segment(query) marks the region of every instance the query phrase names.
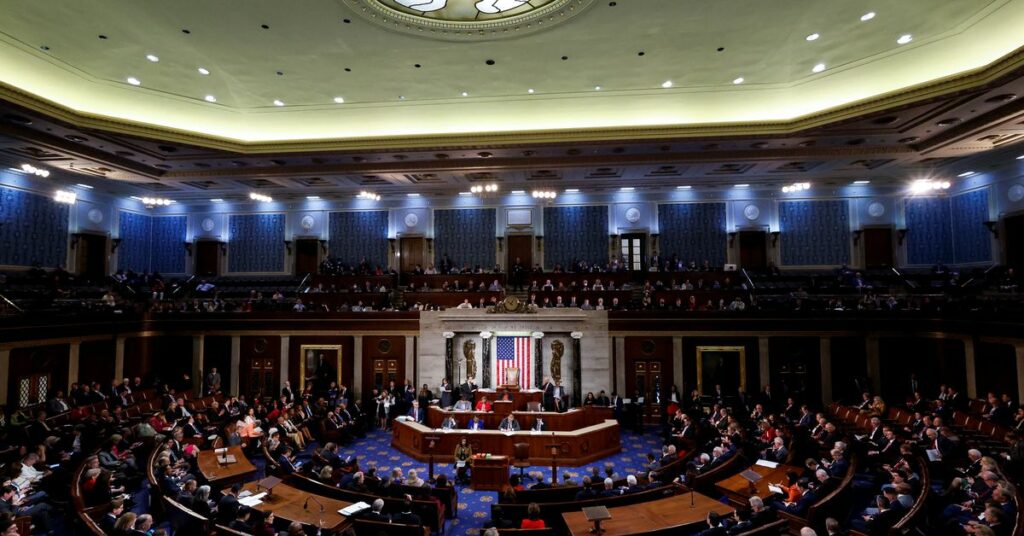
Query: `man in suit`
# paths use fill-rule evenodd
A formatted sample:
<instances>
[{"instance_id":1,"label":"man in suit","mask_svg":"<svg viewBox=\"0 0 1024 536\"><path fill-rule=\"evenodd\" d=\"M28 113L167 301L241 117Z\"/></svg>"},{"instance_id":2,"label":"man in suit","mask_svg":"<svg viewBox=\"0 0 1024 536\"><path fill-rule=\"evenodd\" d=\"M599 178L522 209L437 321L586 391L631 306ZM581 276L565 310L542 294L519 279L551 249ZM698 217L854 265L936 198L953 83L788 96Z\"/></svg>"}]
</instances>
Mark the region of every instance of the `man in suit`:
<instances>
[{"instance_id":1,"label":"man in suit","mask_svg":"<svg viewBox=\"0 0 1024 536\"><path fill-rule=\"evenodd\" d=\"M241 483L236 483L226 490L222 498L219 500L217 508L218 523L223 524L229 524L235 520L240 506L238 500L238 496L241 490Z\"/></svg>"},{"instance_id":2,"label":"man in suit","mask_svg":"<svg viewBox=\"0 0 1024 536\"><path fill-rule=\"evenodd\" d=\"M372 503L371 508L364 516L365 519L373 521L377 521L387 523L391 521L390 516L382 512L384 505L383 499L378 498Z\"/></svg>"},{"instance_id":3,"label":"man in suit","mask_svg":"<svg viewBox=\"0 0 1024 536\"><path fill-rule=\"evenodd\" d=\"M423 424L425 423L425 412L420 406L419 400L414 400L410 409L408 413L408 416L418 423Z\"/></svg>"},{"instance_id":4,"label":"man in suit","mask_svg":"<svg viewBox=\"0 0 1024 536\"><path fill-rule=\"evenodd\" d=\"M281 395L286 403L290 403L294 402L294 392L291 387L289 380L285 380L285 384L281 391Z\"/></svg>"},{"instance_id":5,"label":"man in suit","mask_svg":"<svg viewBox=\"0 0 1024 536\"><path fill-rule=\"evenodd\" d=\"M413 503L410 496L406 495L401 512L395 515L391 518L392 523L411 525L422 525L420 516L412 512Z\"/></svg>"},{"instance_id":6,"label":"man in suit","mask_svg":"<svg viewBox=\"0 0 1024 536\"><path fill-rule=\"evenodd\" d=\"M120 517L124 510L124 501L120 498L114 498L110 504L110 510L97 522L101 529L107 534L115 534L114 526L118 517Z\"/></svg>"},{"instance_id":7,"label":"man in suit","mask_svg":"<svg viewBox=\"0 0 1024 536\"><path fill-rule=\"evenodd\" d=\"M609 398L604 390L601 390L596 398L596 405L598 406L607 407L611 405L611 399Z\"/></svg>"},{"instance_id":8,"label":"man in suit","mask_svg":"<svg viewBox=\"0 0 1024 536\"><path fill-rule=\"evenodd\" d=\"M481 430L485 429L484 422L479 415L474 415L468 424L468 430Z\"/></svg>"},{"instance_id":9,"label":"man in suit","mask_svg":"<svg viewBox=\"0 0 1024 536\"><path fill-rule=\"evenodd\" d=\"M555 404L554 400L555 386L549 377L545 377L541 387L543 394L543 406L546 411L553 411Z\"/></svg>"},{"instance_id":10,"label":"man in suit","mask_svg":"<svg viewBox=\"0 0 1024 536\"><path fill-rule=\"evenodd\" d=\"M474 378L468 378L466 382L460 385L459 389L460 395L462 399L472 402L474 398L473 394L477 389Z\"/></svg>"},{"instance_id":11,"label":"man in suit","mask_svg":"<svg viewBox=\"0 0 1024 536\"><path fill-rule=\"evenodd\" d=\"M513 432L521 430L519 423L515 418L510 412L502 421L499 426L499 430L504 431L508 431Z\"/></svg>"},{"instance_id":12,"label":"man in suit","mask_svg":"<svg viewBox=\"0 0 1024 536\"><path fill-rule=\"evenodd\" d=\"M293 449L289 446L285 445L282 449L277 461L281 469L284 474L292 474L298 471L298 466L294 463L292 455Z\"/></svg>"},{"instance_id":13,"label":"man in suit","mask_svg":"<svg viewBox=\"0 0 1024 536\"><path fill-rule=\"evenodd\" d=\"M220 391L222 379L216 367L212 367L210 371L205 378L206 394L214 394Z\"/></svg>"},{"instance_id":14,"label":"man in suit","mask_svg":"<svg viewBox=\"0 0 1024 536\"><path fill-rule=\"evenodd\" d=\"M64 393L62 390L58 390L55 395L47 404L47 411L53 415L58 415L71 410L70 405L64 398Z\"/></svg>"},{"instance_id":15,"label":"man in suit","mask_svg":"<svg viewBox=\"0 0 1024 536\"><path fill-rule=\"evenodd\" d=\"M538 416L535 421L531 428L532 431L546 431L546 425L543 420L543 418Z\"/></svg>"},{"instance_id":16,"label":"man in suit","mask_svg":"<svg viewBox=\"0 0 1024 536\"><path fill-rule=\"evenodd\" d=\"M592 486L592 480L588 475L582 478L582 489L576 494L575 499L577 501L581 501L596 498L599 496Z\"/></svg>"},{"instance_id":17,"label":"man in suit","mask_svg":"<svg viewBox=\"0 0 1024 536\"><path fill-rule=\"evenodd\" d=\"M767 449L763 452L763 457L768 460L783 463L788 455L788 450L785 446L783 437L775 437L773 440L773 444L771 448Z\"/></svg>"},{"instance_id":18,"label":"man in suit","mask_svg":"<svg viewBox=\"0 0 1024 536\"><path fill-rule=\"evenodd\" d=\"M825 525L827 536L847 536L848 532L840 525L839 521L834 518L829 517L825 521Z\"/></svg>"},{"instance_id":19,"label":"man in suit","mask_svg":"<svg viewBox=\"0 0 1024 536\"><path fill-rule=\"evenodd\" d=\"M245 533L250 533L253 531L249 521L251 513L251 508L244 506L238 508L235 519L231 521L229 528Z\"/></svg>"}]
</instances>

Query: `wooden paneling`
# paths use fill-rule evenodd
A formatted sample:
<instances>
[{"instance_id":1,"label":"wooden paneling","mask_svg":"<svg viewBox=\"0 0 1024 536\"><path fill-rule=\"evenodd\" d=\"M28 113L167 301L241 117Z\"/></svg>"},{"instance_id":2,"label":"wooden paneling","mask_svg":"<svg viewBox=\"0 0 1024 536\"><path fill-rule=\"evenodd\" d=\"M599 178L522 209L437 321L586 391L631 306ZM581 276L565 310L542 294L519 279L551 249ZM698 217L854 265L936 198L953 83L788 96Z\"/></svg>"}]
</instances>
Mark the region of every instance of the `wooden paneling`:
<instances>
[{"instance_id":1,"label":"wooden paneling","mask_svg":"<svg viewBox=\"0 0 1024 536\"><path fill-rule=\"evenodd\" d=\"M399 386L404 383L404 379L409 376L412 371L407 371L405 365L406 341L404 336L364 336L362 350L363 354L362 375L362 393L364 400L370 395L375 387L373 380L374 360L395 360L397 367L397 378L396 382ZM437 388L432 386L432 390Z\"/></svg>"},{"instance_id":2,"label":"wooden paneling","mask_svg":"<svg viewBox=\"0 0 1024 536\"><path fill-rule=\"evenodd\" d=\"M809 402L816 407L821 401L821 385L820 342L818 337L771 337L769 341L769 353L770 383L776 392L794 396L798 403Z\"/></svg>"},{"instance_id":3,"label":"wooden paneling","mask_svg":"<svg viewBox=\"0 0 1024 536\"><path fill-rule=\"evenodd\" d=\"M1018 393L1017 377L1020 372L1017 367L1015 348L1007 344L981 343L976 345L975 363L977 395L983 397L990 391L1000 395L1007 392L1013 400L1020 400L1021 393ZM932 393L923 393L928 396Z\"/></svg>"},{"instance_id":4,"label":"wooden paneling","mask_svg":"<svg viewBox=\"0 0 1024 536\"><path fill-rule=\"evenodd\" d=\"M279 336L242 336L240 340L239 388L241 394L254 395L258 390L265 396L277 397L280 373L280 357L281 345ZM251 378L254 368L254 363L260 362L260 369L264 368L264 363L269 362L269 369L274 371L268 383L273 387L273 392L262 392L261 385L254 385Z\"/></svg>"},{"instance_id":5,"label":"wooden paneling","mask_svg":"<svg viewBox=\"0 0 1024 536\"><path fill-rule=\"evenodd\" d=\"M697 376L696 363L698 346L743 346L745 350L747 376L746 381L748 393L753 394L759 392L764 382L759 377L759 364L758 339L746 337L741 338L733 337L683 337L683 369L684 385L679 388L684 397L688 396L690 391L697 388Z\"/></svg>"},{"instance_id":6,"label":"wooden paneling","mask_svg":"<svg viewBox=\"0 0 1024 536\"><path fill-rule=\"evenodd\" d=\"M861 394L858 385L858 381L862 385L870 385L867 381L866 342L864 337L832 337L831 342L831 363L833 396L834 400L848 403L859 402Z\"/></svg>"},{"instance_id":7,"label":"wooden paneling","mask_svg":"<svg viewBox=\"0 0 1024 536\"><path fill-rule=\"evenodd\" d=\"M894 247L893 246L893 230L890 226L881 228L870 228L864 229L862 238L864 245L865 264L867 268L879 268L893 266Z\"/></svg>"},{"instance_id":8,"label":"wooden paneling","mask_svg":"<svg viewBox=\"0 0 1024 536\"><path fill-rule=\"evenodd\" d=\"M509 235L506 240L507 244L506 252L507 252L505 267L510 273L516 262L517 257L525 270L525 272L529 272L533 265L533 235Z\"/></svg>"},{"instance_id":9,"label":"wooden paneling","mask_svg":"<svg viewBox=\"0 0 1024 536\"><path fill-rule=\"evenodd\" d=\"M47 393L51 394L57 390L66 390L68 378L69 345L62 344L25 348L18 348L11 350L9 371L7 371L8 397L7 403L11 408L18 407L19 383L20 379L24 377L39 374L49 374L48 388Z\"/></svg>"},{"instance_id":10,"label":"wooden paneling","mask_svg":"<svg viewBox=\"0 0 1024 536\"><path fill-rule=\"evenodd\" d=\"M109 385L114 376L115 354L115 342L112 338L108 340L92 341L81 342L79 352L79 367L78 382L98 382L105 387Z\"/></svg>"},{"instance_id":11,"label":"wooden paneling","mask_svg":"<svg viewBox=\"0 0 1024 536\"><path fill-rule=\"evenodd\" d=\"M192 359L192 336L157 336L155 337L130 337L125 340L124 375L128 377L141 377L145 383L167 383L177 389L181 389L180 381L183 373L191 373Z\"/></svg>"},{"instance_id":12,"label":"wooden paneling","mask_svg":"<svg viewBox=\"0 0 1024 536\"><path fill-rule=\"evenodd\" d=\"M927 398L937 394L939 384L948 384L965 393L967 389L964 384L966 372L964 344L961 340L917 337L886 337L879 340L880 368L880 375L882 387L882 395L889 404L899 403L909 395L909 379L911 373L915 373L920 383L920 388Z\"/></svg>"},{"instance_id":13,"label":"wooden paneling","mask_svg":"<svg viewBox=\"0 0 1024 536\"><path fill-rule=\"evenodd\" d=\"M400 272L411 272L417 265L424 266L424 239L421 237L411 237L409 238L402 238L399 240L400 256Z\"/></svg>"},{"instance_id":14,"label":"wooden paneling","mask_svg":"<svg viewBox=\"0 0 1024 536\"><path fill-rule=\"evenodd\" d=\"M231 367L231 336L206 336L204 339L204 365L203 376L215 366L221 376L222 390L227 391L231 383L231 379L235 372ZM202 380L202 378L196 378L197 382Z\"/></svg>"}]
</instances>

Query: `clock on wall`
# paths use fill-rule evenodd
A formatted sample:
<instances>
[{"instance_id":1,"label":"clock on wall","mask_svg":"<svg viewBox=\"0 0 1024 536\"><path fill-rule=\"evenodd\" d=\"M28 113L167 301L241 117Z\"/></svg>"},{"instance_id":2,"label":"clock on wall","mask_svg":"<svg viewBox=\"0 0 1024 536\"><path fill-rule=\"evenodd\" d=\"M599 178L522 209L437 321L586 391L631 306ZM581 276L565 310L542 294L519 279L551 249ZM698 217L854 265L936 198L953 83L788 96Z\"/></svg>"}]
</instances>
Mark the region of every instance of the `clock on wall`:
<instances>
[{"instance_id":1,"label":"clock on wall","mask_svg":"<svg viewBox=\"0 0 1024 536\"><path fill-rule=\"evenodd\" d=\"M1024 197L1024 185L1016 184L1011 186L1008 190L1007 195L1008 199L1012 202L1016 202L1021 201Z\"/></svg>"},{"instance_id":2,"label":"clock on wall","mask_svg":"<svg viewBox=\"0 0 1024 536\"><path fill-rule=\"evenodd\" d=\"M867 210L869 215L876 218L884 215L885 211L885 207L882 203L878 202L873 202L868 205Z\"/></svg>"},{"instance_id":3,"label":"clock on wall","mask_svg":"<svg viewBox=\"0 0 1024 536\"><path fill-rule=\"evenodd\" d=\"M409 213L405 216L404 221L405 225L409 228L413 228L417 226L419 222L418 216L414 213Z\"/></svg>"},{"instance_id":4,"label":"clock on wall","mask_svg":"<svg viewBox=\"0 0 1024 536\"><path fill-rule=\"evenodd\" d=\"M756 205L750 204L745 206L743 210L743 214L747 219L752 221L757 220L760 214L760 209Z\"/></svg>"},{"instance_id":5,"label":"clock on wall","mask_svg":"<svg viewBox=\"0 0 1024 536\"><path fill-rule=\"evenodd\" d=\"M300 224L303 229L307 231L311 230L315 224L315 219L310 215L305 215L300 219Z\"/></svg>"},{"instance_id":6,"label":"clock on wall","mask_svg":"<svg viewBox=\"0 0 1024 536\"><path fill-rule=\"evenodd\" d=\"M635 207L631 207L626 210L625 215L626 220L630 223L636 223L640 220L641 214L639 209Z\"/></svg>"},{"instance_id":7,"label":"clock on wall","mask_svg":"<svg viewBox=\"0 0 1024 536\"><path fill-rule=\"evenodd\" d=\"M203 231L208 232L212 231L215 226L215 221L211 218L204 218L201 222L201 227Z\"/></svg>"},{"instance_id":8,"label":"clock on wall","mask_svg":"<svg viewBox=\"0 0 1024 536\"><path fill-rule=\"evenodd\" d=\"M104 218L103 213L101 210L94 208L88 211L87 216L90 221L95 224L98 224L102 222Z\"/></svg>"}]
</instances>

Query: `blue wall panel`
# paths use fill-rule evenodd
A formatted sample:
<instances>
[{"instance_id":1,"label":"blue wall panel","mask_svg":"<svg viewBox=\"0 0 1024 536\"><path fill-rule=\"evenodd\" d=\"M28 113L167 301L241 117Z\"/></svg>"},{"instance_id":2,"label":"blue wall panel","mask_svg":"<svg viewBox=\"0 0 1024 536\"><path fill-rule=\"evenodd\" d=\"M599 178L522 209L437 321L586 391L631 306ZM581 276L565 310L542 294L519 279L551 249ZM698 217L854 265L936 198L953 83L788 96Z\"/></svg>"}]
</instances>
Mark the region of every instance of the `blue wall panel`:
<instances>
[{"instance_id":1,"label":"blue wall panel","mask_svg":"<svg viewBox=\"0 0 1024 536\"><path fill-rule=\"evenodd\" d=\"M69 205L58 203L49 198L15 189L0 187L0 265L31 266L37 263L46 268L65 266L67 254L67 241L69 214Z\"/></svg>"},{"instance_id":2,"label":"blue wall panel","mask_svg":"<svg viewBox=\"0 0 1024 536\"><path fill-rule=\"evenodd\" d=\"M781 265L798 266L841 265L850 263L850 213L848 200L831 201L784 201L779 203L780 241Z\"/></svg>"},{"instance_id":3,"label":"blue wall panel","mask_svg":"<svg viewBox=\"0 0 1024 536\"><path fill-rule=\"evenodd\" d=\"M585 261L605 265L608 261L608 206L571 206L569 207L544 207L544 256L546 268L552 268L557 264L568 270L575 261Z\"/></svg>"},{"instance_id":4,"label":"blue wall panel","mask_svg":"<svg viewBox=\"0 0 1024 536\"><path fill-rule=\"evenodd\" d=\"M938 262L947 263L954 263L949 199L941 197L908 198L905 202L905 220L907 232L906 241L907 265L930 265Z\"/></svg>"},{"instance_id":5,"label":"blue wall panel","mask_svg":"<svg viewBox=\"0 0 1024 536\"><path fill-rule=\"evenodd\" d=\"M671 259L674 255L684 262L695 261L698 265L707 259L712 266L722 266L726 260L727 239L726 226L726 203L690 203L688 204L667 204L658 206L658 225L660 233L660 256L664 259Z\"/></svg>"},{"instance_id":6,"label":"blue wall panel","mask_svg":"<svg viewBox=\"0 0 1024 536\"><path fill-rule=\"evenodd\" d=\"M284 261L285 257L285 214L246 214L229 216L229 272L238 273L260 273L285 271Z\"/></svg>"},{"instance_id":7,"label":"blue wall panel","mask_svg":"<svg viewBox=\"0 0 1024 536\"><path fill-rule=\"evenodd\" d=\"M122 210L119 214L119 236L121 242L117 249L117 264L118 270L130 270L140 273L149 271L151 263L152 240L152 218L146 215Z\"/></svg>"},{"instance_id":8,"label":"blue wall panel","mask_svg":"<svg viewBox=\"0 0 1024 536\"><path fill-rule=\"evenodd\" d=\"M991 237L990 232L983 223L989 219L989 201L987 189L981 189L952 197L950 201L952 218L952 235L954 243L954 257L956 263L974 263L991 262L992 258Z\"/></svg>"},{"instance_id":9,"label":"blue wall panel","mask_svg":"<svg viewBox=\"0 0 1024 536\"><path fill-rule=\"evenodd\" d=\"M356 265L365 257L371 265L386 268L388 247L388 211L354 211L352 212L332 212L329 216L329 240L328 245L329 255L339 259L345 264Z\"/></svg>"},{"instance_id":10,"label":"blue wall panel","mask_svg":"<svg viewBox=\"0 0 1024 536\"><path fill-rule=\"evenodd\" d=\"M183 244L186 238L187 228L186 216L161 216L152 218L151 260L150 271L171 274L179 274L185 272L186 254Z\"/></svg>"},{"instance_id":11,"label":"blue wall panel","mask_svg":"<svg viewBox=\"0 0 1024 536\"><path fill-rule=\"evenodd\" d=\"M439 265L444 255L448 255L452 262L459 266L490 268L494 266L496 259L495 235L496 229L496 209L470 209L438 210L434 211L434 242L435 264Z\"/></svg>"}]
</instances>

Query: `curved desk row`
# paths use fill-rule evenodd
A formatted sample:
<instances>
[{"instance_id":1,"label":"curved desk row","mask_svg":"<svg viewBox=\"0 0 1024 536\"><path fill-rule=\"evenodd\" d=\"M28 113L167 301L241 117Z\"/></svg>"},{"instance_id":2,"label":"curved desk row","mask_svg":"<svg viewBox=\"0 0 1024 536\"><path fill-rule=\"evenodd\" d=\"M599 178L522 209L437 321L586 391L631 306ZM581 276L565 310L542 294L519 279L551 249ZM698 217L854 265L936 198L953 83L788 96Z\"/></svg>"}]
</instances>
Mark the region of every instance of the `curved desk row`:
<instances>
[{"instance_id":1,"label":"curved desk row","mask_svg":"<svg viewBox=\"0 0 1024 536\"><path fill-rule=\"evenodd\" d=\"M587 407L580 409L574 409L563 413L551 412L530 412L512 411L513 415L519 424L521 429L525 431L530 430L538 417L542 418L546 427L546 431L567 432L602 423L614 417L613 409L602 407ZM445 418L450 415L455 419L458 428L465 430L474 415L480 416L483 421L485 430L498 430L499 425L508 413L500 413L496 410L491 412L459 411L443 410L435 406L431 406L427 413L426 425L431 428L440 428Z\"/></svg>"},{"instance_id":2,"label":"curved desk row","mask_svg":"<svg viewBox=\"0 0 1024 536\"><path fill-rule=\"evenodd\" d=\"M526 431L508 433L495 430L469 431L464 429L445 432L413 422L394 421L392 447L420 461L428 461L431 455L439 462L452 462L455 448L463 437L467 438L474 453L487 453L514 458L516 442L529 444L529 462L534 465L543 465L551 462L551 445L558 445L559 453L557 458L559 465L578 466L621 452L619 424L610 419L597 424L583 427L574 431L534 433ZM428 438L435 438L433 448Z\"/></svg>"}]
</instances>

